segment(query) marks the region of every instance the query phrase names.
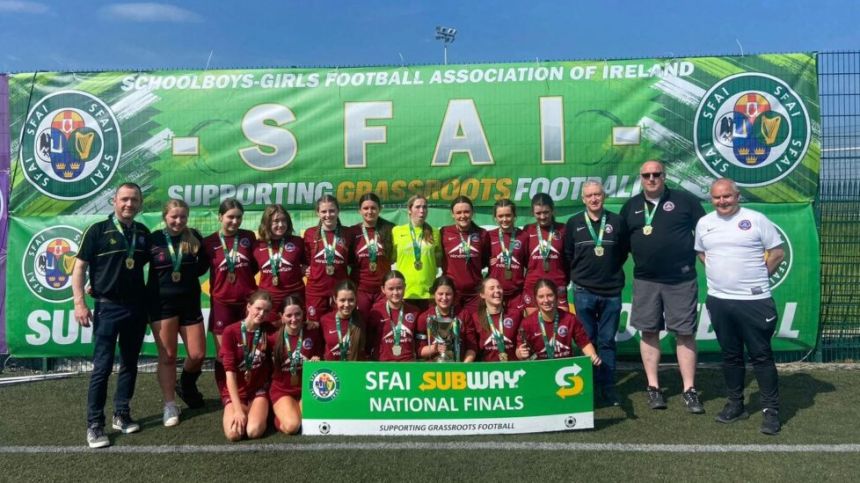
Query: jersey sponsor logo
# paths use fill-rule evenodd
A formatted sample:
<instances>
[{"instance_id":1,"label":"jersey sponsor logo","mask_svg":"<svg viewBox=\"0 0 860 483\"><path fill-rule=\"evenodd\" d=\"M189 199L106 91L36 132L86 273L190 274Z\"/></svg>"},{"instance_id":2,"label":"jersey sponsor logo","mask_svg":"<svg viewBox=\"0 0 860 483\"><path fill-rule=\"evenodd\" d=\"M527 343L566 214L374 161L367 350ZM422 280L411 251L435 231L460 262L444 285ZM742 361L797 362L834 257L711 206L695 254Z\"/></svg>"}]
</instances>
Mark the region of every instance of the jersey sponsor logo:
<instances>
[{"instance_id":1,"label":"jersey sponsor logo","mask_svg":"<svg viewBox=\"0 0 860 483\"><path fill-rule=\"evenodd\" d=\"M674 203L670 201L666 201L663 205L663 210L667 212L671 212L675 209L675 205Z\"/></svg>"},{"instance_id":2,"label":"jersey sponsor logo","mask_svg":"<svg viewBox=\"0 0 860 483\"><path fill-rule=\"evenodd\" d=\"M747 219L742 219L744 220L739 221L738 226L740 229L745 231L751 229L752 225L751 221Z\"/></svg>"},{"instance_id":3,"label":"jersey sponsor logo","mask_svg":"<svg viewBox=\"0 0 860 483\"><path fill-rule=\"evenodd\" d=\"M30 291L37 297L45 301L55 303L61 303L72 299L71 277L82 236L82 232L75 228L70 226L61 225L44 229L34 235L27 244L22 263L22 269L24 280Z\"/></svg>"},{"instance_id":4,"label":"jersey sponsor logo","mask_svg":"<svg viewBox=\"0 0 860 483\"><path fill-rule=\"evenodd\" d=\"M52 198L64 200L82 199L101 191L111 179L118 165L121 154L121 137L119 124L109 106L93 95L78 91L68 90L51 94L37 101L24 122L21 134L20 160L24 168L21 173L39 191Z\"/></svg>"},{"instance_id":5,"label":"jersey sponsor logo","mask_svg":"<svg viewBox=\"0 0 860 483\"><path fill-rule=\"evenodd\" d=\"M789 274L793 263L793 248L790 240L785 231L775 223L772 225L777 229L784 243L782 246L784 253L784 258L773 274L769 276L770 287L772 291L774 290L785 281Z\"/></svg>"},{"instance_id":6,"label":"jersey sponsor logo","mask_svg":"<svg viewBox=\"0 0 860 483\"><path fill-rule=\"evenodd\" d=\"M322 402L328 402L333 400L337 397L340 387L338 378L335 372L327 369L323 369L314 373L311 378L310 385L310 389L314 398Z\"/></svg>"},{"instance_id":7,"label":"jersey sponsor logo","mask_svg":"<svg viewBox=\"0 0 860 483\"><path fill-rule=\"evenodd\" d=\"M695 116L693 129L696 154L705 167L716 176L733 178L741 186L749 187L770 185L788 175L801 163L809 147L811 138L810 119L805 105L798 95L781 79L761 73L743 73L726 77L712 86L702 99Z\"/></svg>"}]
</instances>

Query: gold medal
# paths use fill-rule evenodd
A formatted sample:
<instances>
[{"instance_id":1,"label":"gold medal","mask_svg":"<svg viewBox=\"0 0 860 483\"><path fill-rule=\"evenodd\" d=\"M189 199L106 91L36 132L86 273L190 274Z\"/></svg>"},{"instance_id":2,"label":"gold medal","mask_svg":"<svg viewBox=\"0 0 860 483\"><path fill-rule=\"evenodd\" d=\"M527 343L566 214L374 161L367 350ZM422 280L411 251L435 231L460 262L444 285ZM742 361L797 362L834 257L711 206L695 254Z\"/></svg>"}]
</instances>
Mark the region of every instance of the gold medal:
<instances>
[{"instance_id":1,"label":"gold medal","mask_svg":"<svg viewBox=\"0 0 860 483\"><path fill-rule=\"evenodd\" d=\"M513 273L511 269L510 268L506 268L504 272L504 275L505 279L510 280L512 279L513 275Z\"/></svg>"},{"instance_id":2,"label":"gold medal","mask_svg":"<svg viewBox=\"0 0 860 483\"><path fill-rule=\"evenodd\" d=\"M652 234L653 230L653 227L650 225L645 225L642 230L643 234L643 235L647 236Z\"/></svg>"},{"instance_id":3,"label":"gold medal","mask_svg":"<svg viewBox=\"0 0 860 483\"><path fill-rule=\"evenodd\" d=\"M335 267L332 265L326 265L326 274L330 276L335 274Z\"/></svg>"},{"instance_id":4,"label":"gold medal","mask_svg":"<svg viewBox=\"0 0 860 483\"><path fill-rule=\"evenodd\" d=\"M416 260L414 263L414 268L417 270L421 270L423 266L422 262L420 260Z\"/></svg>"},{"instance_id":5,"label":"gold medal","mask_svg":"<svg viewBox=\"0 0 860 483\"><path fill-rule=\"evenodd\" d=\"M508 354L504 352L503 352L499 354L499 360L503 362L507 362L508 360Z\"/></svg>"},{"instance_id":6,"label":"gold medal","mask_svg":"<svg viewBox=\"0 0 860 483\"><path fill-rule=\"evenodd\" d=\"M176 283L180 282L181 278L181 272L175 271L171 273L171 278L174 283Z\"/></svg>"},{"instance_id":7,"label":"gold medal","mask_svg":"<svg viewBox=\"0 0 860 483\"><path fill-rule=\"evenodd\" d=\"M227 281L232 284L234 284L236 281L236 274L233 272L229 272L227 276Z\"/></svg>"},{"instance_id":8,"label":"gold medal","mask_svg":"<svg viewBox=\"0 0 860 483\"><path fill-rule=\"evenodd\" d=\"M272 280L272 286L278 286L279 282L278 276L277 275L273 275Z\"/></svg>"},{"instance_id":9,"label":"gold medal","mask_svg":"<svg viewBox=\"0 0 860 483\"><path fill-rule=\"evenodd\" d=\"M376 272L377 270L377 263L375 262L370 262L369 265L369 270L372 272Z\"/></svg>"},{"instance_id":10,"label":"gold medal","mask_svg":"<svg viewBox=\"0 0 860 483\"><path fill-rule=\"evenodd\" d=\"M596 246L595 248L594 246L594 252L597 257L602 257L604 254L604 247L600 246Z\"/></svg>"},{"instance_id":11,"label":"gold medal","mask_svg":"<svg viewBox=\"0 0 860 483\"><path fill-rule=\"evenodd\" d=\"M125 261L126 268L130 270L134 268L135 264L135 262L133 258L129 257L130 258L126 258Z\"/></svg>"},{"instance_id":12,"label":"gold medal","mask_svg":"<svg viewBox=\"0 0 860 483\"><path fill-rule=\"evenodd\" d=\"M296 386L300 384L300 380L299 375L294 373L295 374L291 374L290 381L290 382L292 386Z\"/></svg>"},{"instance_id":13,"label":"gold medal","mask_svg":"<svg viewBox=\"0 0 860 483\"><path fill-rule=\"evenodd\" d=\"M394 345L392 348L392 352L394 356L400 356L402 352L402 348L401 345L397 344L399 345Z\"/></svg>"}]
</instances>

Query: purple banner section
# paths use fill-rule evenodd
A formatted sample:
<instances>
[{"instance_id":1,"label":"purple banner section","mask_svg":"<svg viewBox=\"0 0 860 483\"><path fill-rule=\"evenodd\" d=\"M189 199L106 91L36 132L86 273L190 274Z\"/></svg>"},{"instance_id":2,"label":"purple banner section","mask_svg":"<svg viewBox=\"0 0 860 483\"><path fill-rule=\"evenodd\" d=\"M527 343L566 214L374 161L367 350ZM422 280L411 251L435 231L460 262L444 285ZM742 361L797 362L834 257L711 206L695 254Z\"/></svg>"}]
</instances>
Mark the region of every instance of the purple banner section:
<instances>
[{"instance_id":1,"label":"purple banner section","mask_svg":"<svg viewBox=\"0 0 860 483\"><path fill-rule=\"evenodd\" d=\"M8 84L8 77L0 74L0 288L2 288L2 297L0 297L0 354L8 354L8 347L6 341L6 292L6 271L8 220L8 200L10 168L10 148Z\"/></svg>"}]
</instances>

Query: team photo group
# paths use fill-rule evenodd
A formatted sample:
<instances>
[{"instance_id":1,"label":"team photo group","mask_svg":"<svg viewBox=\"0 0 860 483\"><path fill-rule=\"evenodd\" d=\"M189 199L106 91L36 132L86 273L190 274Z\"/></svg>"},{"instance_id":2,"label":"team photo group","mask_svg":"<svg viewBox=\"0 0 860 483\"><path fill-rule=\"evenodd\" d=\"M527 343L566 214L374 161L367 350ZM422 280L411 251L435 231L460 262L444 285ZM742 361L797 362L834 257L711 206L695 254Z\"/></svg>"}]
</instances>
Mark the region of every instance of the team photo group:
<instances>
[{"instance_id":1,"label":"team photo group","mask_svg":"<svg viewBox=\"0 0 860 483\"><path fill-rule=\"evenodd\" d=\"M177 398L190 408L205 407L204 393L218 393L223 406L223 433L229 441L262 437L272 422L276 430L292 435L301 431L302 366L305 361L382 361L499 362L589 356L593 366L595 403L615 407L623 401L616 390L616 344L628 256L633 260L633 301L628 324L639 332L648 408L659 410L668 407L658 379L661 330L673 333L683 388L678 388L685 409L694 415L706 412L696 389L697 264L701 262L708 284L703 310L707 310L722 352L727 401L715 420L725 424L750 417L744 403L745 361L751 362L760 390L761 433L774 435L780 431L778 379L770 342L778 319L768 280L784 257L781 236L764 214L739 206L740 194L734 181L722 177L711 185L710 200L714 210L707 215L698 197L666 184L666 165L650 160L640 166L641 192L629 198L618 214L604 209L606 194L600 181L585 181L580 197L585 208L559 223L551 196L538 192L527 207L499 198L492 209L496 227L482 229L473 220L473 201L462 195L450 202L451 224L437 228L428 224L428 199L416 194L407 201L408 224L396 225L380 216L384 205L373 192L358 199L360 223L343 227L337 198L325 194L316 201L317 224L298 236L288 209L281 205L265 206L258 228L243 226L244 206L234 198L223 199L218 210L219 230L205 237L188 225L190 206L174 198L162 205L163 224L151 229L136 220L146 194L134 183L120 184L113 198L113 213L85 230L72 273L75 320L93 331L93 369L88 389L86 441L91 448L109 447L104 411L115 354L121 359L110 427L126 434L141 430L131 413L139 356L148 326L158 349L157 377L163 398L163 426L176 426L182 417ZM215 388L198 387L210 332L216 345ZM209 318L202 317L200 278L208 272ZM187 354L177 371L179 339Z\"/></svg>"}]
</instances>

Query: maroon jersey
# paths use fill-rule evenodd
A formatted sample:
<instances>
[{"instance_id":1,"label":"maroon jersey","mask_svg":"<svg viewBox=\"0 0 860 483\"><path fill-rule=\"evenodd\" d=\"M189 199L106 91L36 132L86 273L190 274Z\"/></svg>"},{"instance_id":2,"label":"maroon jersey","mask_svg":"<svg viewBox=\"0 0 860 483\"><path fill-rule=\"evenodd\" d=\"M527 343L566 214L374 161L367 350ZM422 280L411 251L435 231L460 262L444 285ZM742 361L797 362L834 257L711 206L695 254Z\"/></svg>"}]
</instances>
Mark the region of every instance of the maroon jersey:
<instances>
[{"instance_id":1,"label":"maroon jersey","mask_svg":"<svg viewBox=\"0 0 860 483\"><path fill-rule=\"evenodd\" d=\"M379 292L382 285L382 277L391 270L391 261L386 253L393 251L389 229L386 238L376 231L378 227L366 227L367 237L366 241L362 230L363 222L349 228L351 235L350 244L352 248L351 253L352 257L351 262L352 269L350 273L350 277L360 291L371 292ZM373 241L375 237L377 241L377 252L376 269L371 271L370 252L367 241Z\"/></svg>"},{"instance_id":2,"label":"maroon jersey","mask_svg":"<svg viewBox=\"0 0 860 483\"><path fill-rule=\"evenodd\" d=\"M400 310L396 309L390 309L390 317L387 309L387 301L382 301L371 309L368 319L368 336L372 350L372 354L375 359L382 362L393 362L414 361L417 357L417 350L416 329L419 310L412 305L404 303ZM402 324L400 331L400 355L394 354L395 328L399 321L401 312L403 313Z\"/></svg>"},{"instance_id":3,"label":"maroon jersey","mask_svg":"<svg viewBox=\"0 0 860 483\"><path fill-rule=\"evenodd\" d=\"M443 251L442 272L454 280L457 295L461 297L470 298L475 296L482 281L482 270L487 264L489 258L490 246L489 237L484 229L477 227L471 227L467 233L460 232L455 225L442 227L440 231L441 245Z\"/></svg>"},{"instance_id":4,"label":"maroon jersey","mask_svg":"<svg viewBox=\"0 0 860 483\"><path fill-rule=\"evenodd\" d=\"M509 300L511 296L522 291L525 279L524 270L528 263L527 241L524 231L515 227L513 233L502 233L502 240L500 244L498 228L487 230L490 242L490 261L488 273L488 277L498 280L503 288L505 299ZM505 274L506 270L505 260L502 254L503 250L509 251L511 259L511 278L507 278ZM510 242L513 236L513 243Z\"/></svg>"},{"instance_id":5,"label":"maroon jersey","mask_svg":"<svg viewBox=\"0 0 860 483\"><path fill-rule=\"evenodd\" d=\"M332 311L322 315L320 319L320 329L324 344L324 359L328 361L337 361L341 360L340 340L336 324L336 311ZM349 331L349 320L340 320L340 332L345 339ZM365 348L362 347L359 353L359 360L366 360ZM351 340L349 345L359 343L359 341ZM354 312L353 319L358 315Z\"/></svg>"},{"instance_id":6,"label":"maroon jersey","mask_svg":"<svg viewBox=\"0 0 860 483\"><path fill-rule=\"evenodd\" d=\"M240 399L248 401L259 391L267 389L271 374L271 362L268 341L269 333L275 330L271 325L265 324L261 325L261 335L257 344L253 347L254 335L253 331L245 333L244 340L241 331L242 323L232 323L224 329L219 353L225 371L236 373ZM226 383L221 389L222 400L231 398ZM252 359L250 372L248 372L246 362L246 354L250 354Z\"/></svg>"},{"instance_id":7,"label":"maroon jersey","mask_svg":"<svg viewBox=\"0 0 860 483\"><path fill-rule=\"evenodd\" d=\"M300 353L301 360L296 367L296 374L299 380L294 386L292 382L291 361L292 353L299 343L299 334L292 336L287 335L291 352L287 353L287 345L282 343L282 349L284 353L282 357L283 363L278 367L273 356L273 369L270 390L270 398L273 403L282 396L287 395L297 399L301 397L301 381L303 362L315 357L323 357L324 345L319 329L312 330L304 329L301 333L302 337ZM269 346L274 350L281 335L279 331L272 331L269 335Z\"/></svg>"},{"instance_id":8,"label":"maroon jersey","mask_svg":"<svg viewBox=\"0 0 860 483\"><path fill-rule=\"evenodd\" d=\"M333 231L324 231L318 236L318 227L310 227L305 232L303 238L305 250L305 263L309 268L309 274L307 280L306 293L308 297L329 297L336 283L346 278L349 256L349 248L348 243L351 239L351 233L348 228L340 227ZM325 249L326 243L321 239L324 234L328 244L334 246L334 257L333 261L334 273L330 275L327 272L327 263Z\"/></svg>"},{"instance_id":9,"label":"maroon jersey","mask_svg":"<svg viewBox=\"0 0 860 483\"><path fill-rule=\"evenodd\" d=\"M253 254L260 271L260 279L259 288L265 290L271 294L275 300L282 300L287 294L304 292L304 286L302 265L305 259L304 252L304 244L302 239L296 236L287 236L280 240L271 242L272 246L272 255L276 257L279 250L281 258L278 270L278 284L273 286L273 279L271 259L269 255L269 244L261 240L257 241Z\"/></svg>"},{"instance_id":10,"label":"maroon jersey","mask_svg":"<svg viewBox=\"0 0 860 483\"><path fill-rule=\"evenodd\" d=\"M574 343L581 349L590 343L588 336L583 326L573 313L558 310L559 322L554 341L554 358L573 357L572 343ZM518 337L517 345L521 345L524 341L523 336L532 353L537 354L537 359L547 359L546 346L539 323L540 312L535 312L524 319ZM548 341L553 341L553 320L543 322L546 335Z\"/></svg>"},{"instance_id":11,"label":"maroon jersey","mask_svg":"<svg viewBox=\"0 0 860 483\"><path fill-rule=\"evenodd\" d=\"M421 313L418 317L418 321L416 325L416 333L415 337L418 342L415 353L419 354L422 348L435 343L435 338L430 332L430 325L428 319L436 316L436 307L432 305L429 309ZM467 349L475 350L475 344L467 344L465 326L463 317L454 313L453 315L456 319L456 331L453 325L451 329L452 333L458 335L460 345L459 358L460 362L465 357ZM454 347L449 345L446 350L456 354Z\"/></svg>"},{"instance_id":12,"label":"maroon jersey","mask_svg":"<svg viewBox=\"0 0 860 483\"><path fill-rule=\"evenodd\" d=\"M258 267L253 255L253 249L256 239L253 232L240 229L234 236L224 236L228 252L233 253L235 281L231 283L229 279L229 268L218 232L209 235L203 241L204 250L210 262L210 295L212 299L225 304L232 304L245 303L248 296L257 289L255 277ZM238 239L238 248L234 249L234 244Z\"/></svg>"},{"instance_id":13,"label":"maroon jersey","mask_svg":"<svg viewBox=\"0 0 860 483\"><path fill-rule=\"evenodd\" d=\"M486 316L481 318L478 310L464 312L464 323L468 331L466 340L473 344L477 354L476 360L488 362L500 361L496 339L492 328L484 327L487 323ZM493 325L504 337L505 352L509 361L516 360L516 345L517 335L522 319L521 311L514 309L510 309L490 316Z\"/></svg>"},{"instance_id":14,"label":"maroon jersey","mask_svg":"<svg viewBox=\"0 0 860 483\"><path fill-rule=\"evenodd\" d=\"M536 224L530 224L524 227L523 239L526 243L527 268L524 286L524 293L530 296L533 292L533 287L539 279L546 278L555 282L559 289L566 288L568 281L568 269L564 256L563 241L565 228L564 224L555 222L552 226L552 236L550 241L550 230L540 228L541 236L549 249L548 270L544 270L544 259L541 253Z\"/></svg>"}]
</instances>

